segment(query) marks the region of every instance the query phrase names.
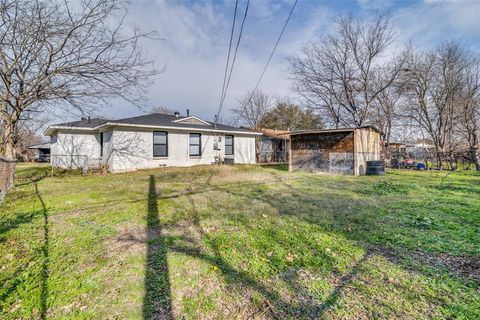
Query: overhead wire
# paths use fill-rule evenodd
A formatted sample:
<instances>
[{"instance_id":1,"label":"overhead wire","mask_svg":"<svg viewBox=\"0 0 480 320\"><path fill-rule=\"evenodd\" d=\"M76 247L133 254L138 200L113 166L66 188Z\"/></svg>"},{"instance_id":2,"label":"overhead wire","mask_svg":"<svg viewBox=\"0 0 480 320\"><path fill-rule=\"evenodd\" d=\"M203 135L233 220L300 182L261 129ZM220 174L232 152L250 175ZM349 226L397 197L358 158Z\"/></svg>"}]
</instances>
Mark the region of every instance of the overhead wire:
<instances>
[{"instance_id":1,"label":"overhead wire","mask_svg":"<svg viewBox=\"0 0 480 320\"><path fill-rule=\"evenodd\" d=\"M233 38L235 27L237 12L238 4L238 0L236 0L235 5L233 20L232 24L230 37L229 46L226 63L225 68L223 81L221 94L220 97L219 106L221 105L225 90L225 88L230 61L231 49L232 48Z\"/></svg>"},{"instance_id":2,"label":"overhead wire","mask_svg":"<svg viewBox=\"0 0 480 320\"><path fill-rule=\"evenodd\" d=\"M268 67L273 56L284 33L293 13L298 1L299 0L295 0L290 11L288 16L284 24L275 44L272 51L271 52L267 61L255 86L250 95L250 97L247 103L248 104L250 104L253 97Z\"/></svg>"},{"instance_id":3,"label":"overhead wire","mask_svg":"<svg viewBox=\"0 0 480 320\"><path fill-rule=\"evenodd\" d=\"M215 128L217 123L217 122L224 104L225 99L229 86L233 72L237 54L238 50L241 40L246 19L248 13L250 0L247 0L247 2L242 21L240 28L238 37L233 56L227 81L225 85L225 90L222 90L222 94L219 106L218 111L215 118Z\"/></svg>"}]
</instances>

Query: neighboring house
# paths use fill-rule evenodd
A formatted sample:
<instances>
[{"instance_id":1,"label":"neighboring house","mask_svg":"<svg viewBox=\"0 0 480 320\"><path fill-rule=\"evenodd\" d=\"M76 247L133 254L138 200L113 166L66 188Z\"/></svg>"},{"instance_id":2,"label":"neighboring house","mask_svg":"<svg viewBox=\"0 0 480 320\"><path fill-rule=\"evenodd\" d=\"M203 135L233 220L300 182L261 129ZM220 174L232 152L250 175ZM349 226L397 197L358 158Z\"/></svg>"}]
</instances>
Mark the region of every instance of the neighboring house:
<instances>
[{"instance_id":1,"label":"neighboring house","mask_svg":"<svg viewBox=\"0 0 480 320\"><path fill-rule=\"evenodd\" d=\"M49 142L45 143L44 143L33 145L28 147L28 149L36 151L35 152L35 159L33 159L37 162L50 162L50 158L51 146Z\"/></svg>"},{"instance_id":2,"label":"neighboring house","mask_svg":"<svg viewBox=\"0 0 480 320\"><path fill-rule=\"evenodd\" d=\"M326 130L306 130L290 132L289 163L289 171L296 170L315 172L323 172L362 175L366 174L366 161L381 160L381 133L378 129L368 126L357 128L346 128Z\"/></svg>"},{"instance_id":3,"label":"neighboring house","mask_svg":"<svg viewBox=\"0 0 480 320\"><path fill-rule=\"evenodd\" d=\"M263 133L259 140L258 152L257 157L258 161L264 163L284 163L288 161L288 135L286 135L289 131L280 130L272 129L260 129L259 131Z\"/></svg>"},{"instance_id":4,"label":"neighboring house","mask_svg":"<svg viewBox=\"0 0 480 320\"><path fill-rule=\"evenodd\" d=\"M180 116L178 112L172 115L157 113L118 120L90 119L54 125L47 128L46 134L51 136L51 162L53 166L65 168L80 168L107 165L110 172L129 171L146 168L153 168L161 166L188 166L217 163L221 161L243 164L255 164L255 137L262 134L245 129L209 122L194 116Z\"/></svg>"}]
</instances>

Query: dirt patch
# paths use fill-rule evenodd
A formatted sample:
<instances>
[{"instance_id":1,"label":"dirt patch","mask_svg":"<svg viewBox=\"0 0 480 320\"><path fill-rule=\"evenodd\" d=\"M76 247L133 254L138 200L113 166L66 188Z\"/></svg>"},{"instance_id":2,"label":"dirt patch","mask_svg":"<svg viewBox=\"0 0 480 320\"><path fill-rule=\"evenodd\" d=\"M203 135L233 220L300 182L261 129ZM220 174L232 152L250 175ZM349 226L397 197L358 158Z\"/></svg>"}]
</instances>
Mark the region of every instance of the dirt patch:
<instances>
[{"instance_id":1,"label":"dirt patch","mask_svg":"<svg viewBox=\"0 0 480 320\"><path fill-rule=\"evenodd\" d=\"M441 262L450 270L464 277L471 278L475 280L480 283L480 257L460 257L448 255L444 254L439 257Z\"/></svg>"},{"instance_id":2,"label":"dirt patch","mask_svg":"<svg viewBox=\"0 0 480 320\"><path fill-rule=\"evenodd\" d=\"M406 259L412 261L416 264L418 263L435 267L445 268L449 271L465 279L472 279L479 283L480 283L480 257L462 256L455 256L447 254L433 254L420 251L411 251L404 249L397 248L395 249L377 245L369 248L368 250L372 252L383 256L395 263L399 262Z\"/></svg>"},{"instance_id":3,"label":"dirt patch","mask_svg":"<svg viewBox=\"0 0 480 320\"><path fill-rule=\"evenodd\" d=\"M117 236L115 238L111 239L108 245L109 250L108 251L107 256L111 257L113 256L117 256L120 254L128 254L145 253L146 249L147 239L147 233L144 226L131 224L118 230Z\"/></svg>"}]
</instances>

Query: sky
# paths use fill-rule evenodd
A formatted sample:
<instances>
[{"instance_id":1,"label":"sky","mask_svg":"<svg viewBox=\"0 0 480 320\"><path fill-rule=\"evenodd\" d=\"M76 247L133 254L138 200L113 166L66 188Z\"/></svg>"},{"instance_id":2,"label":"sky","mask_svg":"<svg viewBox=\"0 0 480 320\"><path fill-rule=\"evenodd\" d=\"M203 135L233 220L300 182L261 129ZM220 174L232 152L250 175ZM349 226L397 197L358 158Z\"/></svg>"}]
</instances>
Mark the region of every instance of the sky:
<instances>
[{"instance_id":1,"label":"sky","mask_svg":"<svg viewBox=\"0 0 480 320\"><path fill-rule=\"evenodd\" d=\"M163 106L184 114L190 108L190 113L211 121L218 110L235 1L156 1L130 0L126 24L148 31L154 30L162 40L149 40L142 43L143 48L158 70L165 70L154 78L145 98L145 107L141 110L124 101L112 101L110 108L98 110L97 115L115 119L143 114L147 110L155 106ZM378 11L390 13L397 40L390 53L394 53L410 41L417 47L423 50L434 48L447 40L456 40L480 54L480 1L443 1L435 0L413 1L382 1L378 0L338 1L323 1L299 0L283 37L259 87L268 94L278 97L295 97L289 77L288 57L298 54L302 45L319 39L332 31L335 18L349 13L367 19ZM293 4L293 0L251 0L250 5L229 88L220 118L232 118L231 108L237 106L237 99L254 87ZM241 20L247 1L240 0L237 22Z\"/></svg>"}]
</instances>

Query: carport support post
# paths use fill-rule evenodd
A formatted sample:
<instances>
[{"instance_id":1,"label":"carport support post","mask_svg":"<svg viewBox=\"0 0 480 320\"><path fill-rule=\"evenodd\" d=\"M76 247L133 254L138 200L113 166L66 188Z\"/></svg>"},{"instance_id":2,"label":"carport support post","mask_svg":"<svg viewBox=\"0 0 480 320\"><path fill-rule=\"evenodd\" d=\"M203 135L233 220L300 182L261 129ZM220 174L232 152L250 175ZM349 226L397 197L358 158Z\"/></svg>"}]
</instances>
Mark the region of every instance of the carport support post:
<instances>
[{"instance_id":1,"label":"carport support post","mask_svg":"<svg viewBox=\"0 0 480 320\"><path fill-rule=\"evenodd\" d=\"M358 165L357 167L358 161L358 156L357 135L358 129L355 129L353 132L353 142L354 152L353 156L354 164L354 176L358 176L359 174Z\"/></svg>"},{"instance_id":2,"label":"carport support post","mask_svg":"<svg viewBox=\"0 0 480 320\"><path fill-rule=\"evenodd\" d=\"M287 141L288 151L288 171L292 171L292 154L291 145L292 137L290 134L289 137Z\"/></svg>"}]
</instances>

